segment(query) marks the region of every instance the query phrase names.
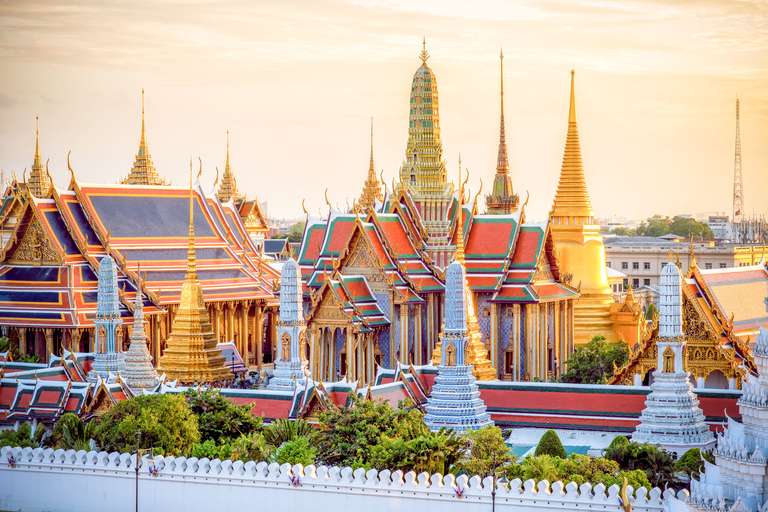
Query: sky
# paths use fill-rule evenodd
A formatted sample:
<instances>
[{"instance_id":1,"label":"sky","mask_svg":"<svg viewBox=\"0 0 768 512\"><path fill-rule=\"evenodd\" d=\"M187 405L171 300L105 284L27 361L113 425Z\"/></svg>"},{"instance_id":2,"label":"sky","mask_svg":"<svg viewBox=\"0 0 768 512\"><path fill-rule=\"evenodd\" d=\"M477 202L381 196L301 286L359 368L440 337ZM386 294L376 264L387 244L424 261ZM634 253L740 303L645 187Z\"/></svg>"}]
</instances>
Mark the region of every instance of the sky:
<instances>
[{"instance_id":1,"label":"sky","mask_svg":"<svg viewBox=\"0 0 768 512\"><path fill-rule=\"evenodd\" d=\"M745 212L768 215L768 3L764 0L642 0L628 1L566 0L391 0L325 0L71 1L0 0L0 168L7 178L31 167L35 145L35 115L40 117L40 151L58 188L67 188L70 178L65 157L70 149L72 169L80 182L113 183L128 174L138 148L141 122L141 90L145 88L147 141L158 173L175 184L187 185L190 159L203 159L202 185L208 190L225 164L227 129L230 133L230 158L241 193L268 203L273 217L302 216L302 199L312 215L326 209L324 196L343 207L360 195L369 165L371 116L374 120L374 155L376 168L390 185L402 162L406 149L410 84L425 36L438 86L444 156L451 181L457 181L459 154L470 175L469 190L474 196L482 179L487 192L495 172L499 127L499 51L503 46L506 130L513 186L523 199L529 192L528 219L545 219L555 195L567 130L570 70L576 70L576 99L584 167L593 207L598 217L646 218L654 214L732 212L736 97L740 98Z\"/></svg>"}]
</instances>

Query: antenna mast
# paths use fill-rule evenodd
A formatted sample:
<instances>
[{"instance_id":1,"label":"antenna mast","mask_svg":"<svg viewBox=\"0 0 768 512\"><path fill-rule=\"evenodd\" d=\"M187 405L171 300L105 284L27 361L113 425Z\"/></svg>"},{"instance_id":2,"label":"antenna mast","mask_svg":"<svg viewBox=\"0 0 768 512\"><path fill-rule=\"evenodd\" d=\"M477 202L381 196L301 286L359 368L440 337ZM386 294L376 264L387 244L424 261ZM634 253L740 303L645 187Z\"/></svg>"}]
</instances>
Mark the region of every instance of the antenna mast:
<instances>
[{"instance_id":1,"label":"antenna mast","mask_svg":"<svg viewBox=\"0 0 768 512\"><path fill-rule=\"evenodd\" d=\"M736 131L735 150L734 173L733 211L732 223L733 230L738 242L742 242L743 235L741 232L741 226L744 216L742 169L741 144L740 137L740 121L739 123L740 111L739 100L737 96L736 105Z\"/></svg>"}]
</instances>

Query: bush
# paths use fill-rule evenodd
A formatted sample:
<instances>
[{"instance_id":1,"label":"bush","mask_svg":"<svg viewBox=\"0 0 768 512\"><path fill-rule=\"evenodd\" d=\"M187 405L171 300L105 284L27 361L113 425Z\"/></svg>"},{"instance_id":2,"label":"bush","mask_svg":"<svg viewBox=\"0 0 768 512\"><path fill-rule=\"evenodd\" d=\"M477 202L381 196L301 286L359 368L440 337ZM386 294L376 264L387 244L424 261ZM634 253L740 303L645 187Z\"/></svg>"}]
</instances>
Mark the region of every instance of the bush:
<instances>
[{"instance_id":1,"label":"bush","mask_svg":"<svg viewBox=\"0 0 768 512\"><path fill-rule=\"evenodd\" d=\"M47 431L45 427L42 423L38 424L33 434L31 424L27 421L20 425L17 430L11 429L0 431L0 447L7 446L24 448L28 447L33 448L38 448L43 444Z\"/></svg>"},{"instance_id":2,"label":"bush","mask_svg":"<svg viewBox=\"0 0 768 512\"><path fill-rule=\"evenodd\" d=\"M275 462L281 465L287 463L293 465L301 463L304 467L313 464L317 453L317 448L311 445L309 439L305 437L296 437L295 439L283 443L276 451L273 457Z\"/></svg>"},{"instance_id":3,"label":"bush","mask_svg":"<svg viewBox=\"0 0 768 512\"><path fill-rule=\"evenodd\" d=\"M217 446L213 440L209 439L202 443L197 444L192 451L192 456L199 458L197 459L207 458L211 460L215 459L224 460L230 459L233 453L233 449L231 445L227 443Z\"/></svg>"},{"instance_id":4,"label":"bush","mask_svg":"<svg viewBox=\"0 0 768 512\"><path fill-rule=\"evenodd\" d=\"M253 416L250 412L250 406L244 404L240 405L235 404L225 397L221 396L217 390L209 389L200 393L191 389L186 391L184 395L191 411L197 416L201 441L213 440L216 445L228 440L237 438L241 435L248 435L262 429L262 418Z\"/></svg>"},{"instance_id":5,"label":"bush","mask_svg":"<svg viewBox=\"0 0 768 512\"><path fill-rule=\"evenodd\" d=\"M94 432L94 438L98 446L105 451L130 452L136 450L136 432L141 430L140 448L155 448L157 453L172 455L188 454L200 441L197 416L193 414L187 404L183 395L162 394L164 395L143 395L119 402L109 411L102 416Z\"/></svg>"},{"instance_id":6,"label":"bush","mask_svg":"<svg viewBox=\"0 0 768 512\"><path fill-rule=\"evenodd\" d=\"M683 472L692 478L698 478L701 471L704 466L704 462L702 457L709 462L714 463L714 458L711 451L702 452L699 448L691 448L684 453L676 462L674 466L674 472Z\"/></svg>"},{"instance_id":7,"label":"bush","mask_svg":"<svg viewBox=\"0 0 768 512\"><path fill-rule=\"evenodd\" d=\"M269 444L276 448L287 442L292 441L298 438L305 438L314 443L318 435L318 430L311 424L302 419L292 420L280 418L263 429L264 440Z\"/></svg>"},{"instance_id":8,"label":"bush","mask_svg":"<svg viewBox=\"0 0 768 512\"><path fill-rule=\"evenodd\" d=\"M255 432L247 436L243 435L237 439L232 441L231 446L232 448L231 461L240 460L244 462L251 461L269 461L274 451L274 447L268 444L261 433Z\"/></svg>"},{"instance_id":9,"label":"bush","mask_svg":"<svg viewBox=\"0 0 768 512\"><path fill-rule=\"evenodd\" d=\"M630 442L628 438L622 435L618 435L613 439L609 445L608 450L619 449L617 448L623 447L629 444Z\"/></svg>"},{"instance_id":10,"label":"bush","mask_svg":"<svg viewBox=\"0 0 768 512\"><path fill-rule=\"evenodd\" d=\"M504 472L506 466L512 463L516 460L505 443L500 428L490 425L473 432L468 432L466 436L470 444L470 449L459 463L460 468L470 475L478 475L484 478L492 474L494 458L496 463L497 471Z\"/></svg>"},{"instance_id":11,"label":"bush","mask_svg":"<svg viewBox=\"0 0 768 512\"><path fill-rule=\"evenodd\" d=\"M652 487L664 488L665 485L671 485L675 483L675 466L672 456L667 452L653 445L646 443L631 442L610 447L604 451L604 457L616 461L622 470L640 470L644 471Z\"/></svg>"},{"instance_id":12,"label":"bush","mask_svg":"<svg viewBox=\"0 0 768 512\"><path fill-rule=\"evenodd\" d=\"M550 429L544 433L538 444L534 454L536 456L549 455L563 459L567 457L565 450L560 440L555 431Z\"/></svg>"},{"instance_id":13,"label":"bush","mask_svg":"<svg viewBox=\"0 0 768 512\"><path fill-rule=\"evenodd\" d=\"M615 343L607 343L605 337L597 335L588 344L577 348L566 362L568 371L562 375L560 381L568 383L601 384L613 375L614 365L619 368L628 361L629 355L628 345L622 341Z\"/></svg>"}]
</instances>

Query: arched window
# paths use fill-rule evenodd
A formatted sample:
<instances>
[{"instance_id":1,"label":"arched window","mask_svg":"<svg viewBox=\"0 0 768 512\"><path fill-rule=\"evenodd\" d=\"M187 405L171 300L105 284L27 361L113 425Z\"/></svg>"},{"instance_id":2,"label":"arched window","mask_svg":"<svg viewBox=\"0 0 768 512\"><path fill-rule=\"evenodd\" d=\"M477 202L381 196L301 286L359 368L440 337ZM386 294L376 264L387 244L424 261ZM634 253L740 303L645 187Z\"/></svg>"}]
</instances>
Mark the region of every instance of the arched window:
<instances>
[{"instance_id":1,"label":"arched window","mask_svg":"<svg viewBox=\"0 0 768 512\"><path fill-rule=\"evenodd\" d=\"M704 387L707 389L728 389L729 387L728 379L722 371L718 370L712 370L706 378Z\"/></svg>"}]
</instances>

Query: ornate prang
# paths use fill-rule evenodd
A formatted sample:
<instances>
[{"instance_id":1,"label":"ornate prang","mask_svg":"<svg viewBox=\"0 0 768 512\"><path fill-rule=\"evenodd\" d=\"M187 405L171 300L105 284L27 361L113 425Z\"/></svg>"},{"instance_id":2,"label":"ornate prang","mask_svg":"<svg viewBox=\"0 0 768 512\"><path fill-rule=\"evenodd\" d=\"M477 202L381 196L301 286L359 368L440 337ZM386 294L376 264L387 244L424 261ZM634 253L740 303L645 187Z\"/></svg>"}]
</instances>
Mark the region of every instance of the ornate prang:
<instances>
[{"instance_id":1,"label":"ornate prang","mask_svg":"<svg viewBox=\"0 0 768 512\"><path fill-rule=\"evenodd\" d=\"M306 324L304 317L302 302L302 290L300 270L296 261L291 258L282 266L280 286L280 311L277 326L279 346L277 352L279 356L275 363L274 378L269 382L268 389L281 390L294 390L298 384L301 388L306 384L305 369L309 366L304 353ZM331 298L334 294L328 294Z\"/></svg>"},{"instance_id":2,"label":"ornate prang","mask_svg":"<svg viewBox=\"0 0 768 512\"><path fill-rule=\"evenodd\" d=\"M122 347L117 345L118 339L117 331L122 328L117 273L117 268L111 256L105 256L101 261L99 266L98 285L97 310L94 321L96 336L95 344L97 351L91 370L88 375L88 381L95 382L100 377L105 380L109 379L110 369L118 373L124 370L124 358L122 352Z\"/></svg>"}]
</instances>

